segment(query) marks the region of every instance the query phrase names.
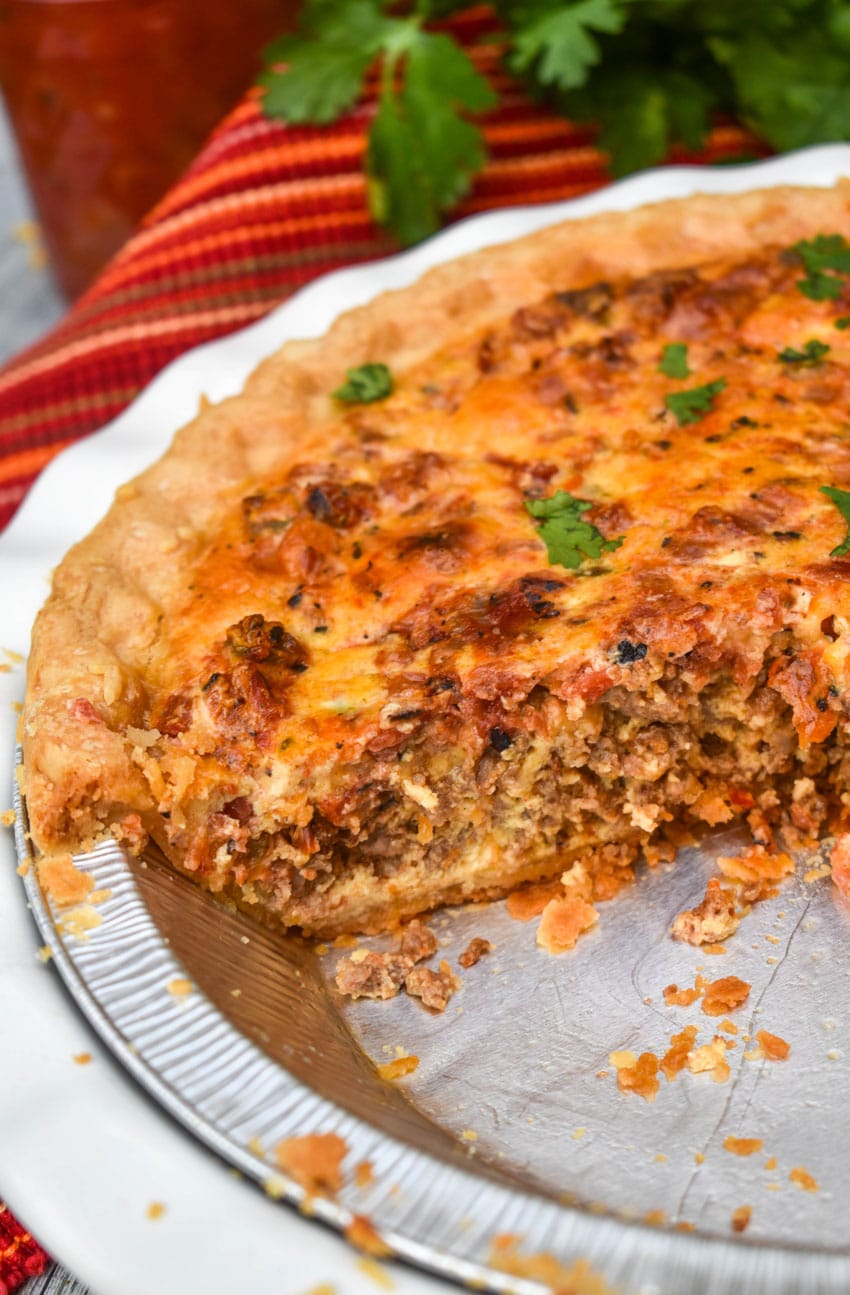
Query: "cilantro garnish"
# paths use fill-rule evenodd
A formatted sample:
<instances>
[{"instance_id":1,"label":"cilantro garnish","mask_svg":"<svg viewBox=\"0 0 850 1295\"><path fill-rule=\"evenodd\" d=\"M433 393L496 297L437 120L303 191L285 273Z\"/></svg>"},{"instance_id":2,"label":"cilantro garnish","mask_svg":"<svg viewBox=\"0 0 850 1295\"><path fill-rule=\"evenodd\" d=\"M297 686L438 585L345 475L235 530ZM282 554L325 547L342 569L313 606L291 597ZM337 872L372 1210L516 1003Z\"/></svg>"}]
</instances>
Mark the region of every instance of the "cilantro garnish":
<instances>
[{"instance_id":1,"label":"cilantro garnish","mask_svg":"<svg viewBox=\"0 0 850 1295\"><path fill-rule=\"evenodd\" d=\"M830 350L830 346L816 339L811 339L806 342L803 351L788 347L777 353L779 360L786 364L804 367L812 367L818 364Z\"/></svg>"},{"instance_id":2,"label":"cilantro garnish","mask_svg":"<svg viewBox=\"0 0 850 1295\"><path fill-rule=\"evenodd\" d=\"M850 316L843 316L834 320L833 326L838 330L843 331L850 327Z\"/></svg>"},{"instance_id":3,"label":"cilantro garnish","mask_svg":"<svg viewBox=\"0 0 850 1295\"><path fill-rule=\"evenodd\" d=\"M593 122L615 176L661 161L674 142L700 149L717 112L745 122L777 152L850 136L850 84L846 71L850 42L850 0L750 0L544 0L496 0L493 5L508 68L527 82L533 99L545 97L566 119ZM481 7L473 0L303 0L298 33L275 42L266 53L264 112L291 122L329 122L356 106L365 87L380 86L366 154L371 213L407 243L430 234L484 163L486 152L481 133L467 117L497 105L500 97L475 68L455 37L429 27L455 14L471 14L459 30L477 29ZM823 300L836 296L835 267L825 266L801 281L804 290Z\"/></svg>"},{"instance_id":4,"label":"cilantro garnish","mask_svg":"<svg viewBox=\"0 0 850 1295\"><path fill-rule=\"evenodd\" d=\"M658 366L660 372L671 378L679 379L687 378L691 373L688 363L688 349L685 343L671 343L664 346L661 360Z\"/></svg>"},{"instance_id":5,"label":"cilantro garnish","mask_svg":"<svg viewBox=\"0 0 850 1295\"><path fill-rule=\"evenodd\" d=\"M808 277L797 281L797 285L803 294L815 301L834 300L841 296L844 285L838 274L850 274L850 248L842 235L819 235L811 240L802 240L791 247L800 257Z\"/></svg>"},{"instance_id":6,"label":"cilantro garnish","mask_svg":"<svg viewBox=\"0 0 850 1295\"><path fill-rule=\"evenodd\" d=\"M347 381L332 393L336 399L349 403L370 403L383 399L392 394L394 387L392 376L387 366L382 363L368 363L361 366L347 370Z\"/></svg>"},{"instance_id":7,"label":"cilantro garnish","mask_svg":"<svg viewBox=\"0 0 850 1295\"><path fill-rule=\"evenodd\" d=\"M665 396L665 405L676 417L680 426L697 422L712 409L714 397L726 388L727 383L723 377L699 387L679 392L671 393Z\"/></svg>"},{"instance_id":8,"label":"cilantro garnish","mask_svg":"<svg viewBox=\"0 0 850 1295\"><path fill-rule=\"evenodd\" d=\"M532 517L542 520L536 529L547 548L549 562L574 570L587 558L599 559L603 552L615 551L623 542L623 536L613 540L606 539L595 526L583 519L582 514L591 508L590 502L577 499L566 491L558 491L555 495L547 499L525 501L525 508Z\"/></svg>"},{"instance_id":9,"label":"cilantro garnish","mask_svg":"<svg viewBox=\"0 0 850 1295\"><path fill-rule=\"evenodd\" d=\"M831 486L822 486L819 491L826 495L838 509L848 526L848 530L844 540L830 552L830 557L843 557L850 553L850 492Z\"/></svg>"},{"instance_id":10,"label":"cilantro garnish","mask_svg":"<svg viewBox=\"0 0 850 1295\"><path fill-rule=\"evenodd\" d=\"M423 25L433 5L421 2L410 15L381 0L310 0L304 5L298 33L275 42L266 52L263 107L267 115L293 122L330 122L352 107L360 95L369 69L378 61L381 77L377 109L369 131L366 155L367 189L372 215L381 223L390 225L404 244L415 243L439 228L442 215L468 191L472 175L484 165L486 150L481 132L462 114L482 112L497 105L498 96L459 45L446 34L426 31Z\"/></svg>"},{"instance_id":11,"label":"cilantro garnish","mask_svg":"<svg viewBox=\"0 0 850 1295\"><path fill-rule=\"evenodd\" d=\"M523 6L525 13L517 13L518 5L511 16L516 24L512 51L508 60L511 70L521 74L533 71L536 80L543 85L552 85L566 91L583 85L591 68L600 62L601 52L599 42L590 32L618 34L626 23L627 16L621 0L579 0L570 4L539 4Z\"/></svg>"}]
</instances>

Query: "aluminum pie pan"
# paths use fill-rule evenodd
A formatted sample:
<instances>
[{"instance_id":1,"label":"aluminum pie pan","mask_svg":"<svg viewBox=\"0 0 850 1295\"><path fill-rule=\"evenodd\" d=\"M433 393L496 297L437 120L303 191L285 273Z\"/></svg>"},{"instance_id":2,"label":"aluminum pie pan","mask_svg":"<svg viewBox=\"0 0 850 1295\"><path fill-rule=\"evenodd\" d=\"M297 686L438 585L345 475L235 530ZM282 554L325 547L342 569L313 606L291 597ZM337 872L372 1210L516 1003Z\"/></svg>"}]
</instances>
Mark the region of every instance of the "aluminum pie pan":
<instances>
[{"instance_id":1,"label":"aluminum pie pan","mask_svg":"<svg viewBox=\"0 0 850 1295\"><path fill-rule=\"evenodd\" d=\"M26 829L25 805L15 789L16 841L29 905L58 972L79 1009L128 1072L187 1130L247 1177L290 1204L304 1205L304 1192L276 1168L272 1152L279 1140L311 1132L337 1132L348 1144L347 1168L368 1160L375 1171L372 1185L358 1189L350 1173L338 1198L309 1201L314 1218L342 1231L355 1214L366 1215L398 1257L455 1282L531 1295L541 1285L493 1267L493 1237L515 1235L522 1255L553 1254L567 1267L580 1258L624 1295L844 1293L850 1284L850 1247L841 1204L850 1181L850 1136L841 1108L850 1070L839 1045L850 1036L850 969L828 954L850 938L848 911L827 887L796 880L746 920L718 974L739 974L753 983L752 1008L741 1021L789 1036L793 1055L784 1063L747 1062L739 1049L726 1087L690 1074L663 1088L654 1107L617 1092L611 1075L597 1078L612 1047L659 1048L683 1022L683 1011L661 1007L660 988L672 980L689 984L700 952L668 940L669 916L698 896L719 846L706 843L605 906L600 928L560 959L535 950L532 927L509 920L501 904L475 905L436 916L442 954L453 963L472 933L487 935L496 950L469 972L444 1017L431 1016L410 999L343 1004L331 986L337 952L259 929L242 915L223 909L153 854L136 861L111 841L74 860L109 897L97 904L100 924L76 937L39 888ZM368 1058L384 1061L401 1046L420 1057L420 1067L404 1084L385 1084ZM764 1155L744 1161L717 1149L726 1132L764 1137ZM743 1202L753 1205L755 1227L744 1237L729 1237L728 1214ZM797 1192L787 1179L788 1168L803 1162L822 1184L818 1194ZM639 1216L666 1206L669 1226L648 1226ZM167 985L185 976L194 992L177 999ZM782 1163L768 1176L761 1164L772 1153Z\"/></svg>"}]
</instances>

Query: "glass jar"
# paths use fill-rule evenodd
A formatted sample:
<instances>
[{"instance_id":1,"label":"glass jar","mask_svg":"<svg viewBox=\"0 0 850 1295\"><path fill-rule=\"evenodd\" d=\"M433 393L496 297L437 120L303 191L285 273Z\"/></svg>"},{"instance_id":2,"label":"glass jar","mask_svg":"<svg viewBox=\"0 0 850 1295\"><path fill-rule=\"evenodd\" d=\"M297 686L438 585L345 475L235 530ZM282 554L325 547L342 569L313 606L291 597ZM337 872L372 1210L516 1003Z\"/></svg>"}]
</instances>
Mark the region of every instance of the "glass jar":
<instances>
[{"instance_id":1,"label":"glass jar","mask_svg":"<svg viewBox=\"0 0 850 1295\"><path fill-rule=\"evenodd\" d=\"M246 89L259 66L259 51L270 38L293 25L297 5L279 0L65 0L0 0L0 80L52 266L65 296L74 299L133 231L140 219L189 164L211 129Z\"/></svg>"}]
</instances>

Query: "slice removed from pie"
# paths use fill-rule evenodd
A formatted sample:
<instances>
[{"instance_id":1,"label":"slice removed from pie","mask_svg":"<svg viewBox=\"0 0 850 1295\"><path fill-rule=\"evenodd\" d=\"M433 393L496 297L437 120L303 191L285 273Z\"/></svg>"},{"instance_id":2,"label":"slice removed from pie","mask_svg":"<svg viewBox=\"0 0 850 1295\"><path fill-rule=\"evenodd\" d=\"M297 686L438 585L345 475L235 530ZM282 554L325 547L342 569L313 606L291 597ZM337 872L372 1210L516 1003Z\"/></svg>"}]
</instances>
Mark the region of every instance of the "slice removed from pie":
<instances>
[{"instance_id":1,"label":"slice removed from pie","mask_svg":"<svg viewBox=\"0 0 850 1295\"><path fill-rule=\"evenodd\" d=\"M240 396L201 411L160 462L120 491L105 521L61 563L34 631L23 732L26 797L34 840L44 854L80 849L109 831L135 849L152 837L177 868L262 920L321 935L380 929L438 904L497 895L581 864L596 899L614 893L638 857L668 858L693 829L746 816L762 839L778 824L802 840L847 827L850 786L847 710L850 580L850 184L827 190L776 189L733 197L698 197L577 221L441 266L414 285L341 318L324 339L289 344L261 365Z\"/></svg>"}]
</instances>

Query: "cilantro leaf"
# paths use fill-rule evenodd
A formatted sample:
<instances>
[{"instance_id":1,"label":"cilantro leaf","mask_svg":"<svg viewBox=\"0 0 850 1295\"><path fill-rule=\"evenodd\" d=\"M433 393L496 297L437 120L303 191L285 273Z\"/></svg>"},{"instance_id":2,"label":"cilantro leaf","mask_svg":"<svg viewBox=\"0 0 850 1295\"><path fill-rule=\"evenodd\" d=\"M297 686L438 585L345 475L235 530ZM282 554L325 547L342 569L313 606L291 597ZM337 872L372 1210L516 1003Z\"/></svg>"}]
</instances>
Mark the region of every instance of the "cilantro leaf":
<instances>
[{"instance_id":1,"label":"cilantro leaf","mask_svg":"<svg viewBox=\"0 0 850 1295\"><path fill-rule=\"evenodd\" d=\"M830 139L847 139L850 134L850 83L847 76L847 52L829 29L824 6L817 5L816 14L785 14L791 20L769 32L760 21L741 22L738 31L719 39L708 37L709 48L731 77L733 97L743 120L778 150L788 150ZM792 8L786 4L769 6L774 10Z\"/></svg>"},{"instance_id":2,"label":"cilantro leaf","mask_svg":"<svg viewBox=\"0 0 850 1295\"><path fill-rule=\"evenodd\" d=\"M814 272L830 269L850 275L850 247L842 235L819 235L811 240L802 240L792 246L792 250L799 254L807 271Z\"/></svg>"},{"instance_id":3,"label":"cilantro leaf","mask_svg":"<svg viewBox=\"0 0 850 1295\"><path fill-rule=\"evenodd\" d=\"M373 214L383 224L389 224L404 244L418 242L439 228L443 212L465 194L474 173L482 167L487 155L482 132L461 116L459 109L481 111L496 104L496 95L463 51L447 36L418 31L415 38L408 43L402 93L396 95L392 79L387 77L369 135L367 166Z\"/></svg>"},{"instance_id":4,"label":"cilantro leaf","mask_svg":"<svg viewBox=\"0 0 850 1295\"><path fill-rule=\"evenodd\" d=\"M714 397L726 388L727 384L723 377L705 385L679 392L671 393L665 396L665 405L676 417L680 426L696 423L711 410Z\"/></svg>"},{"instance_id":5,"label":"cilantro leaf","mask_svg":"<svg viewBox=\"0 0 850 1295\"><path fill-rule=\"evenodd\" d=\"M462 116L459 110L482 111L495 105L497 99L488 82L478 74L468 57L446 35L417 32L407 45L403 89L398 95L390 77L385 78L377 113L370 130L366 162L373 213L381 223L389 223L404 244L417 242L439 228L441 215L468 190L472 176L485 162L486 150L480 130Z\"/></svg>"},{"instance_id":6,"label":"cilantro leaf","mask_svg":"<svg viewBox=\"0 0 850 1295\"><path fill-rule=\"evenodd\" d=\"M581 89L568 92L558 102L567 116L592 122L601 126L598 143L610 156L610 169L615 176L663 161L672 138L682 138L691 148L700 146L709 124L708 114L718 98L708 77L695 76L683 68L673 69L658 62L650 47L642 53L629 46L627 58L611 49L601 66Z\"/></svg>"},{"instance_id":7,"label":"cilantro leaf","mask_svg":"<svg viewBox=\"0 0 850 1295\"><path fill-rule=\"evenodd\" d=\"M850 327L850 316L842 316L834 320L833 325L838 331L843 331Z\"/></svg>"},{"instance_id":8,"label":"cilantro leaf","mask_svg":"<svg viewBox=\"0 0 850 1295\"><path fill-rule=\"evenodd\" d=\"M836 300L842 295L842 282L835 275L822 273L818 271L811 274L805 278L797 281L797 286L804 295L810 299L816 301Z\"/></svg>"},{"instance_id":9,"label":"cilantro leaf","mask_svg":"<svg viewBox=\"0 0 850 1295\"><path fill-rule=\"evenodd\" d=\"M822 486L819 491L826 495L838 509L847 524L848 528L845 540L830 552L830 557L844 557L850 553L850 492L831 486Z\"/></svg>"},{"instance_id":10,"label":"cilantro leaf","mask_svg":"<svg viewBox=\"0 0 850 1295\"><path fill-rule=\"evenodd\" d=\"M321 124L333 121L352 106L360 94L366 72L378 53L387 29L387 22L374 0L344 0L336 5L311 4L307 6L299 34L281 37L266 48L264 55L266 70L260 74L259 83L266 89L261 104L266 115L295 123L312 122Z\"/></svg>"},{"instance_id":11,"label":"cilantro leaf","mask_svg":"<svg viewBox=\"0 0 850 1295\"><path fill-rule=\"evenodd\" d=\"M515 73L523 74L533 69L537 81L544 85L555 85L565 90L584 85L590 68L600 63L600 47L590 32L620 33L626 21L626 13L620 0L576 0L572 3L549 3L540 0L514 10L512 16L516 25L513 51L508 64Z\"/></svg>"},{"instance_id":12,"label":"cilantro leaf","mask_svg":"<svg viewBox=\"0 0 850 1295\"><path fill-rule=\"evenodd\" d=\"M850 247L841 235L818 235L812 240L801 240L790 249L799 255L807 272L807 278L798 281L797 285L803 294L815 301L834 300L840 297L844 286L842 280L829 270L850 275Z\"/></svg>"},{"instance_id":13,"label":"cilantro leaf","mask_svg":"<svg viewBox=\"0 0 850 1295\"><path fill-rule=\"evenodd\" d=\"M346 403L370 403L383 399L392 394L394 387L392 375L385 364L379 362L366 364L347 370L347 380L332 393L335 398Z\"/></svg>"},{"instance_id":14,"label":"cilantro leaf","mask_svg":"<svg viewBox=\"0 0 850 1295\"><path fill-rule=\"evenodd\" d=\"M361 92L366 72L377 59L381 65L381 88L366 151L367 187L372 213L379 223L389 224L404 244L414 243L437 230L443 214L468 190L472 175L484 165L486 150L481 132L461 114L482 112L498 104L497 95L463 50L449 36L424 31L422 11L405 18L385 15L380 0L313 0L306 7L299 35L282 38L266 51L267 68L261 78L264 112L291 122L329 122L353 105Z\"/></svg>"},{"instance_id":15,"label":"cilantro leaf","mask_svg":"<svg viewBox=\"0 0 850 1295\"><path fill-rule=\"evenodd\" d=\"M564 491L558 491L555 495L547 499L525 501L525 509L533 517L542 520L536 529L546 546L549 562L575 571L586 558L598 559L604 552L617 550L623 542L623 536L613 540L606 540L595 526L583 519L582 514L591 508L591 503L578 499Z\"/></svg>"},{"instance_id":16,"label":"cilantro leaf","mask_svg":"<svg viewBox=\"0 0 850 1295\"><path fill-rule=\"evenodd\" d=\"M803 351L791 347L787 347L777 354L779 360L786 364L804 367L812 367L817 365L830 350L830 346L816 339L811 339L805 343Z\"/></svg>"},{"instance_id":17,"label":"cilantro leaf","mask_svg":"<svg viewBox=\"0 0 850 1295\"><path fill-rule=\"evenodd\" d=\"M664 346L661 360L658 366L659 371L670 378L679 379L687 378L691 373L688 363L688 346L683 343L671 343Z\"/></svg>"}]
</instances>

